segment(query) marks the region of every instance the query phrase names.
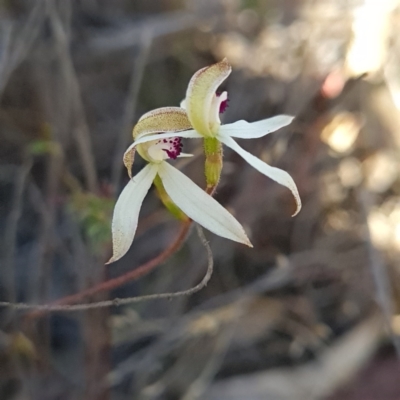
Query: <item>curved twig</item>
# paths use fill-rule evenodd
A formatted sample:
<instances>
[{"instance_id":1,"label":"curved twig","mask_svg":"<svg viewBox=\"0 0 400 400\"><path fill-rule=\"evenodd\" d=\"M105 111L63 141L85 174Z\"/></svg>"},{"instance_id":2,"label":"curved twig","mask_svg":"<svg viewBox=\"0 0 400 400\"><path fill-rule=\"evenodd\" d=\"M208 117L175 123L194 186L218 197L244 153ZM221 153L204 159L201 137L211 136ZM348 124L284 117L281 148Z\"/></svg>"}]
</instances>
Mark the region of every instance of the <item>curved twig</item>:
<instances>
[{"instance_id":1,"label":"curved twig","mask_svg":"<svg viewBox=\"0 0 400 400\"><path fill-rule=\"evenodd\" d=\"M78 294L66 297L61 299L56 303L45 305L34 305L23 303L18 303L0 302L0 306L23 310L36 310L28 316L32 318L41 316L43 313L51 311L66 312L122 305L157 299L178 297L192 294L200 290L206 286L212 275L213 269L213 259L211 249L200 226L196 225L198 235L207 252L207 257L208 265L206 274L199 284L187 290L175 292L140 296L121 299L119 298L92 303L79 304L71 305L66 303L75 301L89 295L102 291L111 289L141 276L166 259L170 255L176 251L183 242L191 224L191 221L184 223L176 241L167 249L157 257L137 269L119 277L105 282Z\"/></svg>"}]
</instances>

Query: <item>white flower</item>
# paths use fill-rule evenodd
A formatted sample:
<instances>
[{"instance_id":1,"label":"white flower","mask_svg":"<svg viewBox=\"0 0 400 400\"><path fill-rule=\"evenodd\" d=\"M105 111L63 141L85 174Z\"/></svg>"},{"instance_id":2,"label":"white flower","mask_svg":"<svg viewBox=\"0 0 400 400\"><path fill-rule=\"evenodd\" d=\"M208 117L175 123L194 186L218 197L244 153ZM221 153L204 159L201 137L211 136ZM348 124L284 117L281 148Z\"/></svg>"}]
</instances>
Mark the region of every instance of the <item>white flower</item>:
<instances>
[{"instance_id":1,"label":"white flower","mask_svg":"<svg viewBox=\"0 0 400 400\"><path fill-rule=\"evenodd\" d=\"M281 115L251 123L242 120L229 124L221 125L219 114L224 111L227 105L227 91L217 95L216 91L219 86L231 73L231 67L225 58L223 61L197 71L191 79L186 94L186 99L182 101L181 105L186 111L190 122L195 131L184 132L181 137L195 137L193 133L197 133L197 137L215 138L236 152L258 171L290 189L296 201L297 208L293 216L301 210L301 202L296 185L288 173L280 169L270 166L241 147L231 138L250 139L259 138L290 124L294 117L286 115Z\"/></svg>"},{"instance_id":2,"label":"white flower","mask_svg":"<svg viewBox=\"0 0 400 400\"><path fill-rule=\"evenodd\" d=\"M130 181L121 194L115 206L112 226L113 236L113 257L109 262L116 261L128 251L135 235L140 207L153 181L158 174L168 195L177 206L189 217L217 235L239 242L251 245L241 225L232 215L210 196L179 171L166 162L167 159L188 156L181 153L181 138L213 138L235 151L261 173L290 189L295 199L297 208L293 216L301 210L301 202L296 185L288 173L267 164L239 146L233 138L247 139L260 138L289 124L293 121L293 116L281 115L251 123L242 120L229 124L221 125L219 114L224 111L227 105L227 93L217 94L216 89L230 75L231 67L225 59L218 63L200 70L190 80L185 99L182 103L181 108L173 107L157 109L144 115L132 131L135 141L124 154L124 162L130 175L136 149L149 164Z\"/></svg>"},{"instance_id":3,"label":"white flower","mask_svg":"<svg viewBox=\"0 0 400 400\"><path fill-rule=\"evenodd\" d=\"M158 174L169 197L187 216L215 234L251 246L251 244L239 222L220 204L181 172L169 164L166 160L189 155L181 153L181 139L177 135L190 138L199 136L194 130L182 132L192 127L184 110L177 107L170 107L157 109L146 114L139 120L133 131L135 141L124 154L124 161L131 179L120 195L115 206L112 223L113 251L113 256L108 263L114 262L126 254L131 245L137 228L139 213L142 203L155 178ZM134 160L135 150L149 163L136 175L131 177L131 168Z\"/></svg>"}]
</instances>

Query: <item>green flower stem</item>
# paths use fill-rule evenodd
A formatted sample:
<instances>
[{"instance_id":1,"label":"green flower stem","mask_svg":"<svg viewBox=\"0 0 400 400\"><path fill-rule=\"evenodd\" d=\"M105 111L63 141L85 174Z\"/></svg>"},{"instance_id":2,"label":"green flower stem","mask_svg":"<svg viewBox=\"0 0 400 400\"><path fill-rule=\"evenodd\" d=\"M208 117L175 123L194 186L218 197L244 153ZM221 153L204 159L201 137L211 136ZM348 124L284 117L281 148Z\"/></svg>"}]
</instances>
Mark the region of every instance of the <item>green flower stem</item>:
<instances>
[{"instance_id":1,"label":"green flower stem","mask_svg":"<svg viewBox=\"0 0 400 400\"><path fill-rule=\"evenodd\" d=\"M219 182L223 163L223 159L222 144L215 138L205 138L204 141L205 165L205 174L207 186L207 192L211 194L214 192Z\"/></svg>"},{"instance_id":2,"label":"green flower stem","mask_svg":"<svg viewBox=\"0 0 400 400\"><path fill-rule=\"evenodd\" d=\"M174 202L171 199L165 190L161 178L157 174L153 182L157 190L158 195L160 199L165 206L172 215L179 220L184 221L188 221L189 219L186 215L186 214L182 212L180 208L176 206Z\"/></svg>"}]
</instances>

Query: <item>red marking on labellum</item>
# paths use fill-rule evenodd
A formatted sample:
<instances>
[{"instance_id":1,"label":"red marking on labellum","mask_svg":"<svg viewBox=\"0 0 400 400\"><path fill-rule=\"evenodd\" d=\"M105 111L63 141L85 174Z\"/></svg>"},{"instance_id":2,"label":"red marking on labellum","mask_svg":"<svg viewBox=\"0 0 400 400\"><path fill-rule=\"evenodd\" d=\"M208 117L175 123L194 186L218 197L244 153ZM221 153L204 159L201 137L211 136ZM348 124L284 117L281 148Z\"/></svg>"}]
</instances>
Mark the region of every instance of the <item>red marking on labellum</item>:
<instances>
[{"instance_id":1,"label":"red marking on labellum","mask_svg":"<svg viewBox=\"0 0 400 400\"><path fill-rule=\"evenodd\" d=\"M222 101L220 104L219 109L219 113L224 113L228 107L228 104L229 100L227 97L227 99ZM218 97L222 96L220 95L222 94L217 92L216 95Z\"/></svg>"},{"instance_id":2,"label":"red marking on labellum","mask_svg":"<svg viewBox=\"0 0 400 400\"><path fill-rule=\"evenodd\" d=\"M220 108L219 112L222 113L224 113L228 107L228 99L223 101L220 104Z\"/></svg>"},{"instance_id":3,"label":"red marking on labellum","mask_svg":"<svg viewBox=\"0 0 400 400\"><path fill-rule=\"evenodd\" d=\"M168 141L165 140L162 142L166 144L163 146L162 150L165 151L169 158L174 159L174 160L181 154L183 147L182 141L180 137L176 137L168 140Z\"/></svg>"}]
</instances>

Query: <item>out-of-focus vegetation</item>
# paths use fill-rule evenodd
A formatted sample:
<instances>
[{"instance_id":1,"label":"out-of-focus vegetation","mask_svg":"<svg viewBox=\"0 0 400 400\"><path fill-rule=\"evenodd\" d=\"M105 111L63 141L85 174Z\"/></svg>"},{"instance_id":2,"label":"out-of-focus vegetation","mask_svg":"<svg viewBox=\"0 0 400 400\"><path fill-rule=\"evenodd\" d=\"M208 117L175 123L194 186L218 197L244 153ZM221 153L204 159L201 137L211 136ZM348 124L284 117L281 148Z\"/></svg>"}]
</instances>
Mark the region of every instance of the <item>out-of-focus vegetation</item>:
<instances>
[{"instance_id":1,"label":"out-of-focus vegetation","mask_svg":"<svg viewBox=\"0 0 400 400\"><path fill-rule=\"evenodd\" d=\"M244 225L255 247L251 249L208 234L215 261L215 272L208 286L192 297L144 302L130 306L65 313L47 313L36 318L9 307L0 308L0 399L105 399L314 400L400 399L398 354L400 350L400 173L400 5L398 0L317 1L311 0L134 0L14 0L0 2L0 251L0 301L46 304L133 269L162 252L176 235L178 222L170 216L152 190L143 204L137 237L128 255L113 265L103 266L110 255L110 226L114 200L128 180L121 158L131 139L132 126L144 112L158 107L179 105L193 72L227 56L234 70L224 85L231 99L223 122L241 119L252 121L283 113L297 116L293 124L277 133L241 145L270 164L286 169L296 181L304 204L300 215L291 219L294 206L291 193L258 173L226 149L223 174L216 196ZM207 256L193 233L178 253L147 276L89 300L178 291L194 286L203 278ZM197 154L192 160L174 164L204 187L201 144L187 139L184 151ZM144 163L137 157L133 170L141 169Z\"/></svg>"}]
</instances>

